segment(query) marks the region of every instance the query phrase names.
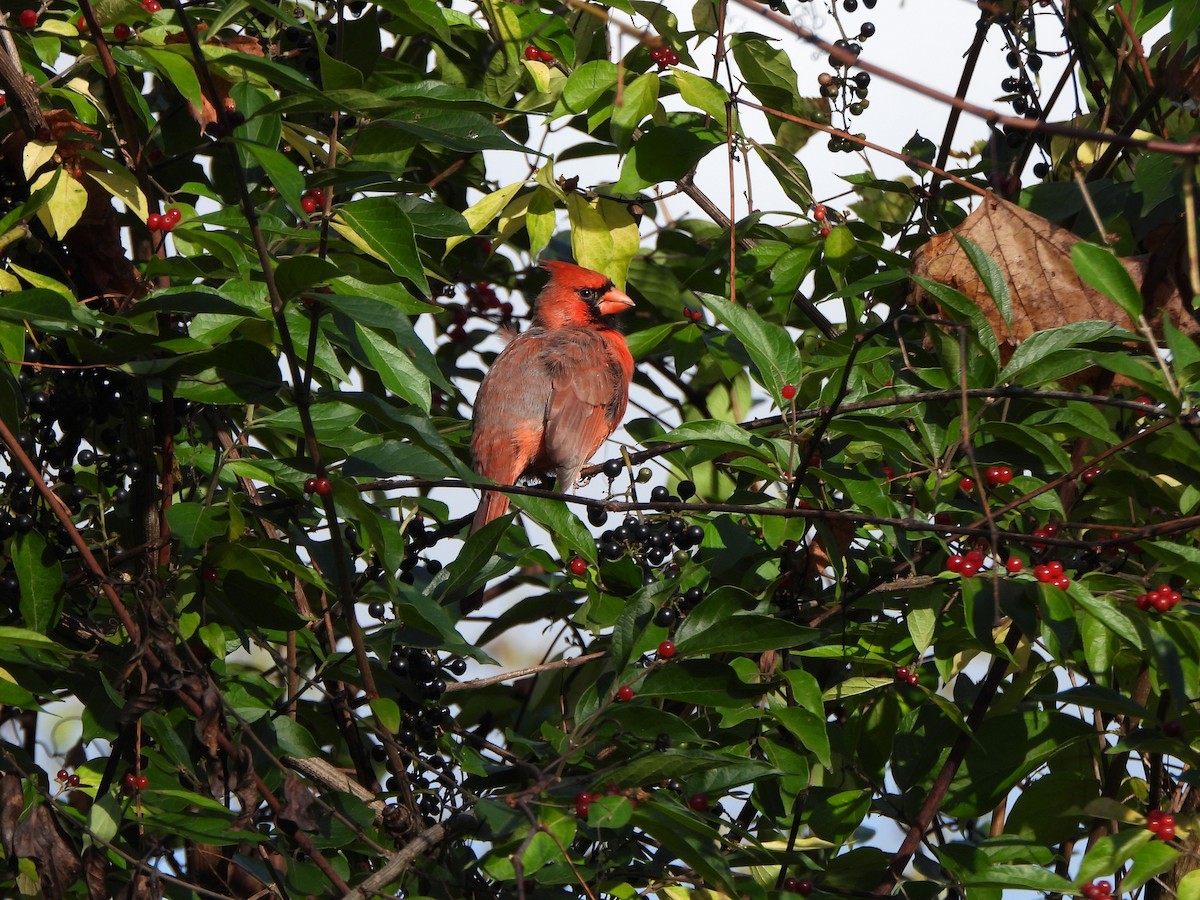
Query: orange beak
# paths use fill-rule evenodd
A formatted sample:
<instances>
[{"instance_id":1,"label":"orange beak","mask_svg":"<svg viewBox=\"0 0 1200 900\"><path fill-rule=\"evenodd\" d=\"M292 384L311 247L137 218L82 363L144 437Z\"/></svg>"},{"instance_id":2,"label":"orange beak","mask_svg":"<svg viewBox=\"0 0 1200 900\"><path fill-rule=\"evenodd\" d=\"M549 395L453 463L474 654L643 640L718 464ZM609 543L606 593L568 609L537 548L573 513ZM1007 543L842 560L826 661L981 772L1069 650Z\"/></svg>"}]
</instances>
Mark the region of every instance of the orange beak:
<instances>
[{"instance_id":1,"label":"orange beak","mask_svg":"<svg viewBox=\"0 0 1200 900\"><path fill-rule=\"evenodd\" d=\"M614 287L609 290L601 297L597 307L601 315L610 315L620 313L625 309L634 305L634 301L626 294Z\"/></svg>"}]
</instances>

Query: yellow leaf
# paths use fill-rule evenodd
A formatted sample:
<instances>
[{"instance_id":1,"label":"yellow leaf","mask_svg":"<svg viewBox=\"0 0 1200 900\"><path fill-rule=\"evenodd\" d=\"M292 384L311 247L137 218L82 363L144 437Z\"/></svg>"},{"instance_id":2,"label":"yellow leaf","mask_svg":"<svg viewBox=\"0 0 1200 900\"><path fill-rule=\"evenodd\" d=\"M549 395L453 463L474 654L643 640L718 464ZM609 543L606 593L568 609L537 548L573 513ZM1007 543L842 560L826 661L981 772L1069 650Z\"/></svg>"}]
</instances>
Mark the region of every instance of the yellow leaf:
<instances>
[{"instance_id":1,"label":"yellow leaf","mask_svg":"<svg viewBox=\"0 0 1200 900\"><path fill-rule=\"evenodd\" d=\"M525 221L530 245L530 252L535 258L552 238L557 225L556 196L544 187L540 186L531 196Z\"/></svg>"},{"instance_id":2,"label":"yellow leaf","mask_svg":"<svg viewBox=\"0 0 1200 900\"><path fill-rule=\"evenodd\" d=\"M521 181L511 184L490 193L463 212L464 216L473 233L477 234L501 212L525 182ZM468 235L458 235L447 240L446 254L450 252L454 247L468 239Z\"/></svg>"},{"instance_id":3,"label":"yellow leaf","mask_svg":"<svg viewBox=\"0 0 1200 900\"><path fill-rule=\"evenodd\" d=\"M603 216L598 209L596 201L589 202L577 194L568 194L567 199L567 207L571 230L572 249L576 262L580 265L608 275L614 254L614 239Z\"/></svg>"},{"instance_id":4,"label":"yellow leaf","mask_svg":"<svg viewBox=\"0 0 1200 900\"><path fill-rule=\"evenodd\" d=\"M499 217L497 224L497 243L503 243L510 239L519 229L525 225L527 211L533 194L528 192L509 203Z\"/></svg>"},{"instance_id":5,"label":"yellow leaf","mask_svg":"<svg viewBox=\"0 0 1200 900\"><path fill-rule=\"evenodd\" d=\"M140 189L133 174L123 169L113 171L90 171L86 173L106 190L115 198L125 204L129 211L143 221L148 217L149 211L147 199Z\"/></svg>"},{"instance_id":6,"label":"yellow leaf","mask_svg":"<svg viewBox=\"0 0 1200 900\"><path fill-rule=\"evenodd\" d=\"M23 172L27 181L31 181L35 173L39 170L56 154L57 144L53 142L30 141L23 150L22 159Z\"/></svg>"},{"instance_id":7,"label":"yellow leaf","mask_svg":"<svg viewBox=\"0 0 1200 900\"><path fill-rule=\"evenodd\" d=\"M611 262L606 274L611 278L619 289L624 290L629 267L632 259L640 249L640 234L637 222L629 212L626 204L603 198L599 201L599 209L611 237L613 248Z\"/></svg>"},{"instance_id":8,"label":"yellow leaf","mask_svg":"<svg viewBox=\"0 0 1200 900\"><path fill-rule=\"evenodd\" d=\"M61 238L77 223L82 216L87 204L87 192L80 183L59 167L55 172L42 175L31 186L31 193L53 181L52 193L44 205L37 210L37 217L53 236Z\"/></svg>"},{"instance_id":9,"label":"yellow leaf","mask_svg":"<svg viewBox=\"0 0 1200 900\"><path fill-rule=\"evenodd\" d=\"M556 199L561 200L565 200L565 195L563 191L556 181L554 171L554 158L550 157L543 166L538 169L535 176L536 182L551 192Z\"/></svg>"},{"instance_id":10,"label":"yellow leaf","mask_svg":"<svg viewBox=\"0 0 1200 900\"><path fill-rule=\"evenodd\" d=\"M546 64L538 60L522 60L523 64L532 77L536 90L540 93L550 93L551 68Z\"/></svg>"}]
</instances>

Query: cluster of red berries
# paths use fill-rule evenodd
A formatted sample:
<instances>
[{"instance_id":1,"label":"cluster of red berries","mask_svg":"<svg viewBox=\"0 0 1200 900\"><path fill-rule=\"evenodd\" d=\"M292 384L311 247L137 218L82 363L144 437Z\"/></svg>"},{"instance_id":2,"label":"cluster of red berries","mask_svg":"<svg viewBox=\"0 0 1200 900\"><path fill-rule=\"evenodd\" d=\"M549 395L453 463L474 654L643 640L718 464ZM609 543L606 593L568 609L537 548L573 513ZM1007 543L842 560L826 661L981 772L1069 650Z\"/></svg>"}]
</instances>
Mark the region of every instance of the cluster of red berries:
<instances>
[{"instance_id":1,"label":"cluster of red berries","mask_svg":"<svg viewBox=\"0 0 1200 900\"><path fill-rule=\"evenodd\" d=\"M149 787L149 780L146 775L136 774L132 771L126 773L122 781L122 789L124 793L131 794L145 789Z\"/></svg>"},{"instance_id":2,"label":"cluster of red berries","mask_svg":"<svg viewBox=\"0 0 1200 900\"><path fill-rule=\"evenodd\" d=\"M158 231L167 232L171 232L181 220L182 214L178 208L170 208L161 214L155 213L149 214L146 221L146 225L149 231L154 232Z\"/></svg>"},{"instance_id":3,"label":"cluster of red berries","mask_svg":"<svg viewBox=\"0 0 1200 900\"><path fill-rule=\"evenodd\" d=\"M918 673L906 666L898 666L894 671L894 679L898 682L907 684L911 686L918 686L920 681Z\"/></svg>"},{"instance_id":4,"label":"cluster of red berries","mask_svg":"<svg viewBox=\"0 0 1200 900\"><path fill-rule=\"evenodd\" d=\"M703 320L703 314L701 310L688 307L684 307L684 316L691 321L697 323Z\"/></svg>"},{"instance_id":5,"label":"cluster of red berries","mask_svg":"<svg viewBox=\"0 0 1200 900\"><path fill-rule=\"evenodd\" d=\"M802 896L808 896L814 891L814 886L812 880L792 877L789 877L783 880L782 886L783 890L796 893Z\"/></svg>"},{"instance_id":6,"label":"cluster of red berries","mask_svg":"<svg viewBox=\"0 0 1200 900\"><path fill-rule=\"evenodd\" d=\"M1009 483L1015 475L1012 468L1008 466L989 466L985 472L984 477L986 482L992 487ZM962 477L959 482L960 489L967 493L973 492L976 483L971 477Z\"/></svg>"},{"instance_id":7,"label":"cluster of red berries","mask_svg":"<svg viewBox=\"0 0 1200 900\"><path fill-rule=\"evenodd\" d=\"M80 775L69 772L65 768L59 770L56 775L56 781L70 788L74 788L79 786L81 782Z\"/></svg>"},{"instance_id":8,"label":"cluster of red berries","mask_svg":"<svg viewBox=\"0 0 1200 900\"><path fill-rule=\"evenodd\" d=\"M19 24L22 28L31 29L36 27L38 23L38 15L35 9L25 9L20 12L18 19Z\"/></svg>"},{"instance_id":9,"label":"cluster of red berries","mask_svg":"<svg viewBox=\"0 0 1200 900\"><path fill-rule=\"evenodd\" d=\"M1182 601L1182 596L1179 592L1164 584L1138 596L1136 604L1139 609L1146 611L1153 609L1162 612L1166 612Z\"/></svg>"},{"instance_id":10,"label":"cluster of red berries","mask_svg":"<svg viewBox=\"0 0 1200 900\"><path fill-rule=\"evenodd\" d=\"M675 51L668 47L650 49L650 58L656 64L659 71L663 70L670 66L678 64L680 59Z\"/></svg>"},{"instance_id":11,"label":"cluster of red berries","mask_svg":"<svg viewBox=\"0 0 1200 900\"><path fill-rule=\"evenodd\" d=\"M1033 573L1035 578L1040 582L1050 584L1062 590L1069 588L1071 581L1064 573L1063 564L1057 560L1050 560L1034 567Z\"/></svg>"},{"instance_id":12,"label":"cluster of red berries","mask_svg":"<svg viewBox=\"0 0 1200 900\"><path fill-rule=\"evenodd\" d=\"M1058 531L1058 527L1054 522L1049 522L1044 525L1038 527L1032 532L1032 536L1040 538L1045 537L1053 537L1057 535ZM1040 550L1047 548L1045 543L1035 542L1030 545L1035 549Z\"/></svg>"},{"instance_id":13,"label":"cluster of red berries","mask_svg":"<svg viewBox=\"0 0 1200 900\"><path fill-rule=\"evenodd\" d=\"M1088 900L1104 900L1111 897L1112 885L1106 880L1102 880L1098 882L1088 882L1081 887L1082 896Z\"/></svg>"},{"instance_id":14,"label":"cluster of red berries","mask_svg":"<svg viewBox=\"0 0 1200 900\"><path fill-rule=\"evenodd\" d=\"M1147 830L1163 841L1170 841L1175 839L1175 817L1155 808L1147 814Z\"/></svg>"},{"instance_id":15,"label":"cluster of red berries","mask_svg":"<svg viewBox=\"0 0 1200 900\"><path fill-rule=\"evenodd\" d=\"M819 233L821 237L828 237L831 230L827 220L828 212L827 207L822 204L817 204L813 210L813 217L816 222L820 223Z\"/></svg>"},{"instance_id":16,"label":"cluster of red berries","mask_svg":"<svg viewBox=\"0 0 1200 900\"><path fill-rule=\"evenodd\" d=\"M328 496L332 491L332 484L329 478L326 477L306 478L303 487L305 494L311 494L315 493L320 496Z\"/></svg>"},{"instance_id":17,"label":"cluster of red berries","mask_svg":"<svg viewBox=\"0 0 1200 900\"><path fill-rule=\"evenodd\" d=\"M526 47L524 53L524 59L531 61L539 61L549 64L555 61L555 56L547 51L542 50L531 44Z\"/></svg>"},{"instance_id":18,"label":"cluster of red berries","mask_svg":"<svg viewBox=\"0 0 1200 900\"><path fill-rule=\"evenodd\" d=\"M322 188L313 188L306 191L301 200L301 208L306 214L311 215L324 207L326 198L326 194Z\"/></svg>"},{"instance_id":19,"label":"cluster of red berries","mask_svg":"<svg viewBox=\"0 0 1200 900\"><path fill-rule=\"evenodd\" d=\"M984 553L976 548L963 555L954 554L948 557L945 567L947 571L953 572L967 578L972 577L980 571L985 560Z\"/></svg>"},{"instance_id":20,"label":"cluster of red berries","mask_svg":"<svg viewBox=\"0 0 1200 900\"><path fill-rule=\"evenodd\" d=\"M506 321L513 315L514 309L510 302L501 302L494 288L485 281L466 286L467 307L453 307L452 326L448 332L449 337L456 342L465 341L468 336L464 327L473 313L482 314L492 310L498 311L502 319Z\"/></svg>"}]
</instances>

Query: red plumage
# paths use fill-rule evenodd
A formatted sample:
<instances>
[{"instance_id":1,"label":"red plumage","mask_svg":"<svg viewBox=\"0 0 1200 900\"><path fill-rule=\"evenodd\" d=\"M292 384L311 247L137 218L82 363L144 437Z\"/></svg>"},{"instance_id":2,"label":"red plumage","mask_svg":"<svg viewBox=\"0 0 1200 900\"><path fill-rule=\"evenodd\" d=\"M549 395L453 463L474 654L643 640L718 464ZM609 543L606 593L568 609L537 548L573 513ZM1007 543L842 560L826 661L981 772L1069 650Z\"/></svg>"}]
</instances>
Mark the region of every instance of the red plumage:
<instances>
[{"instance_id":1,"label":"red plumage","mask_svg":"<svg viewBox=\"0 0 1200 900\"><path fill-rule=\"evenodd\" d=\"M556 473L560 492L571 489L581 469L624 418L634 363L625 341L613 322L614 316L634 303L603 274L565 262L548 260L541 265L552 277L535 302L533 327L514 339L496 358L480 386L474 408L471 447L476 472L500 484L515 484L522 476ZM485 490L472 525L472 533L506 512L510 503L507 494Z\"/></svg>"}]
</instances>

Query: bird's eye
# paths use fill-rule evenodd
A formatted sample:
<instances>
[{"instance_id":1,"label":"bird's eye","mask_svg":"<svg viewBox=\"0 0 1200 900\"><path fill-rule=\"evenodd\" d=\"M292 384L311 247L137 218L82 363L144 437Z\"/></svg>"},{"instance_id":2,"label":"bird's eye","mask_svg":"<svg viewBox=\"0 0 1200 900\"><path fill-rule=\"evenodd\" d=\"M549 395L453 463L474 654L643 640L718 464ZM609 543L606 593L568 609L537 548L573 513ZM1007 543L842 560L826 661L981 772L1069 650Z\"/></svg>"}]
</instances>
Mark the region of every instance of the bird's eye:
<instances>
[{"instance_id":1,"label":"bird's eye","mask_svg":"<svg viewBox=\"0 0 1200 900\"><path fill-rule=\"evenodd\" d=\"M588 303L593 303L599 298L599 290L594 288L582 288L578 290L578 294L582 300Z\"/></svg>"}]
</instances>

